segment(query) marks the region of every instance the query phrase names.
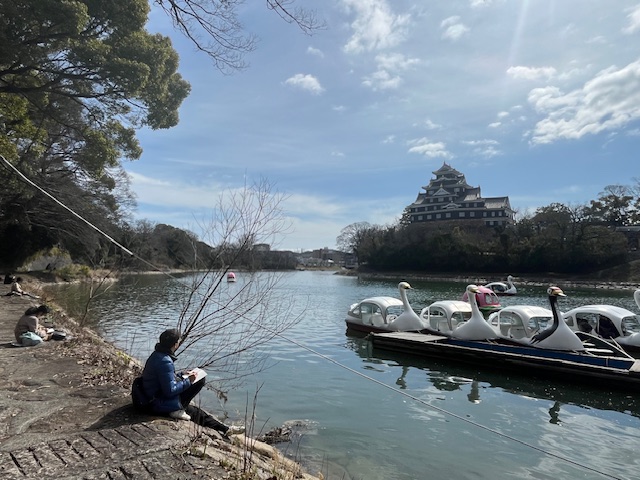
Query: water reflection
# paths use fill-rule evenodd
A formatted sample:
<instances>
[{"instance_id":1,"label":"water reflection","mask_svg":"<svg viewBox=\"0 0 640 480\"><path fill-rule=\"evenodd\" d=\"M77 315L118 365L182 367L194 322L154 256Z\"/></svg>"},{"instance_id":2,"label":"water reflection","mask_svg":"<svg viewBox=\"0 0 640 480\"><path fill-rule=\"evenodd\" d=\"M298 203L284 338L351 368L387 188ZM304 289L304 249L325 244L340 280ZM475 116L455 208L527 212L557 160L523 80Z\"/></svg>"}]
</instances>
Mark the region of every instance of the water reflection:
<instances>
[{"instance_id":1,"label":"water reflection","mask_svg":"<svg viewBox=\"0 0 640 480\"><path fill-rule=\"evenodd\" d=\"M482 399L482 392L494 389L523 397L552 401L554 405L549 409L550 423L560 423L558 416L561 405L571 405L587 409L608 410L628 414L640 419L640 400L636 395L622 391L599 390L596 385L589 385L569 383L551 378L522 375L510 372L494 372L482 370L466 365L384 351L373 350L368 340L359 336L350 336L347 344L367 365L378 364L377 372L385 371L383 366L401 367L401 374L395 382L403 390L424 388L424 380L441 392L455 392L469 387L467 398L470 403L480 403ZM408 379L413 370L422 372L425 376L412 376L413 385Z\"/></svg>"}]
</instances>

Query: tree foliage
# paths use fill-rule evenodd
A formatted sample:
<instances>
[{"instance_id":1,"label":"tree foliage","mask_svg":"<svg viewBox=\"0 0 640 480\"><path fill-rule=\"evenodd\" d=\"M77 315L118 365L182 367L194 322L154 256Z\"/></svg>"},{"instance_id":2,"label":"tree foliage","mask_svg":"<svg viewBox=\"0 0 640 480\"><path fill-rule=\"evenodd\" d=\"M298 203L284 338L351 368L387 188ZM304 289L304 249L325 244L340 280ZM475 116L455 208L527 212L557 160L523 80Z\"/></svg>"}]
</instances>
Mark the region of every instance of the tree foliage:
<instances>
[{"instance_id":1,"label":"tree foliage","mask_svg":"<svg viewBox=\"0 0 640 480\"><path fill-rule=\"evenodd\" d=\"M629 251L628 240L616 228L623 225L638 225L640 221L636 207L640 203L638 180L633 187L607 186L597 199L586 205L569 205L554 203L539 208L531 215L524 215L512 226L488 227L481 221L444 221L412 224L403 222L391 227L383 227L362 222L345 227L336 242L358 252L358 261L373 269L460 273L476 272L569 273L587 273L625 262Z\"/></svg>"},{"instance_id":2,"label":"tree foliage","mask_svg":"<svg viewBox=\"0 0 640 480\"><path fill-rule=\"evenodd\" d=\"M106 232L114 233L134 203L128 188L128 179L119 162L123 159L137 159L142 153L134 132L139 127L168 128L178 123L178 107L189 92L189 86L177 72L178 57L168 38L145 31L149 5L145 0L115 0L107 2L71 0L18 0L0 3L0 154L11 164L0 170L0 233L12 245L26 238L38 238L37 244L61 244L86 261L104 249L103 240L83 222L79 221L22 178L11 167Z\"/></svg>"}]
</instances>

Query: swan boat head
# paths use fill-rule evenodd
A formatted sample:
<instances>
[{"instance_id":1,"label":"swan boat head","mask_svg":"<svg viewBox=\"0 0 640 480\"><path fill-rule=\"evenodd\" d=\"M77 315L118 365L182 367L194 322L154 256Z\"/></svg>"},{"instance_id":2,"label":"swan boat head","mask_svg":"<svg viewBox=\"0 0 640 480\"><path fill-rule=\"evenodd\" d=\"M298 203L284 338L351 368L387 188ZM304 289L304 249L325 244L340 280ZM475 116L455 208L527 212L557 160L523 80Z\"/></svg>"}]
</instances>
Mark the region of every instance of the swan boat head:
<instances>
[{"instance_id":1,"label":"swan boat head","mask_svg":"<svg viewBox=\"0 0 640 480\"><path fill-rule=\"evenodd\" d=\"M531 340L531 344L537 348L557 350L574 351L584 351L585 347L580 339L561 318L557 302L559 297L566 297L563 291L557 286L550 286L547 291L550 305L553 316L553 322L550 327L534 335Z\"/></svg>"},{"instance_id":2,"label":"swan boat head","mask_svg":"<svg viewBox=\"0 0 640 480\"><path fill-rule=\"evenodd\" d=\"M398 287L404 310L401 314L389 323L389 329L395 331L417 331L422 330L425 326L425 324L420 316L412 308L408 300L406 291L412 289L411 285L407 282L399 282Z\"/></svg>"},{"instance_id":3,"label":"swan boat head","mask_svg":"<svg viewBox=\"0 0 640 480\"><path fill-rule=\"evenodd\" d=\"M472 284L467 286L466 291L469 303L470 303L472 312L469 320L457 326L451 334L452 337L465 340L485 340L497 338L497 333L485 319L478 306L477 301L476 294L479 290L478 286Z\"/></svg>"}]
</instances>

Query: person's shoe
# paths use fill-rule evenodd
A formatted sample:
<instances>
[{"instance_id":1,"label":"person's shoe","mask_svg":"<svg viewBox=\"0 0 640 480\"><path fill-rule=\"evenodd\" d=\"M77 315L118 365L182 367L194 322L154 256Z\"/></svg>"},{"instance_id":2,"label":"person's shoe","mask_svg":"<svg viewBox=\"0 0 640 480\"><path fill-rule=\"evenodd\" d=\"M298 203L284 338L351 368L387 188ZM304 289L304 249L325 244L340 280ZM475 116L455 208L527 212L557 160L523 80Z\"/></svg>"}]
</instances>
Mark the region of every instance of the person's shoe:
<instances>
[{"instance_id":1,"label":"person's shoe","mask_svg":"<svg viewBox=\"0 0 640 480\"><path fill-rule=\"evenodd\" d=\"M232 435L236 435L241 434L245 432L245 427L240 425L230 425L226 433L227 436Z\"/></svg>"},{"instance_id":2,"label":"person's shoe","mask_svg":"<svg viewBox=\"0 0 640 480\"><path fill-rule=\"evenodd\" d=\"M169 415L171 418L189 421L192 418L183 410L178 410L170 413Z\"/></svg>"}]
</instances>

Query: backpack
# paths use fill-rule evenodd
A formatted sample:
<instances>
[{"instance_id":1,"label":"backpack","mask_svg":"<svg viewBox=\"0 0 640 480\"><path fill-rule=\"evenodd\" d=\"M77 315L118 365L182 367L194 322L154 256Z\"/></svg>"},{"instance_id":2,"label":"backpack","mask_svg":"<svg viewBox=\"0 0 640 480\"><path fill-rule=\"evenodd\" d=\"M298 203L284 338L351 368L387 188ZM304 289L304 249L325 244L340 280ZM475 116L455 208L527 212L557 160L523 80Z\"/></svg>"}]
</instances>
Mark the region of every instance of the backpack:
<instances>
[{"instance_id":1,"label":"backpack","mask_svg":"<svg viewBox=\"0 0 640 480\"><path fill-rule=\"evenodd\" d=\"M132 402L135 408L139 410L146 410L150 405L154 398L149 398L145 392L143 386L143 376L139 376L134 379L132 384L132 388L131 392Z\"/></svg>"}]
</instances>

